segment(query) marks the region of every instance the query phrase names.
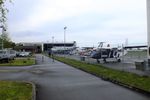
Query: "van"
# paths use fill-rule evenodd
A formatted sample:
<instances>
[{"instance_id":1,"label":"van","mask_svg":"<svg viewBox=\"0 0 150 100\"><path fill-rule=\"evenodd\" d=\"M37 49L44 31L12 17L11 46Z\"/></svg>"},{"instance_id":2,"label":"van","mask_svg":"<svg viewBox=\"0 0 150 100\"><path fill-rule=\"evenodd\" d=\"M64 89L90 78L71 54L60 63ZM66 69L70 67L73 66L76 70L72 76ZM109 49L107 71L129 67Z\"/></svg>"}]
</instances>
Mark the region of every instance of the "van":
<instances>
[{"instance_id":1,"label":"van","mask_svg":"<svg viewBox=\"0 0 150 100\"><path fill-rule=\"evenodd\" d=\"M0 50L0 61L5 60L13 60L16 56L16 51L12 50L3 49L5 50Z\"/></svg>"}]
</instances>

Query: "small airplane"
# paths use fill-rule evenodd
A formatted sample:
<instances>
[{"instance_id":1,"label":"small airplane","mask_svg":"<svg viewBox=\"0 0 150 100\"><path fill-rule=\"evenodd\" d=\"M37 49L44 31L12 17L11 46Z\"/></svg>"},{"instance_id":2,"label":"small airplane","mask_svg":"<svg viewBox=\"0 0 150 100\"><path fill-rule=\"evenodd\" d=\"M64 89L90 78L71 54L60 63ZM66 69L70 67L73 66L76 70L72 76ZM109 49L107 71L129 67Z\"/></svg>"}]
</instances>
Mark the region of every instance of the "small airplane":
<instances>
[{"instance_id":1,"label":"small airplane","mask_svg":"<svg viewBox=\"0 0 150 100\"><path fill-rule=\"evenodd\" d=\"M125 55L126 54L123 49L115 48L111 48L109 44L108 43L107 47L103 47L103 44L106 42L100 42L98 48L95 50L93 50L90 56L92 58L97 60L97 63L100 63L100 59L104 59L103 60L105 63L107 58L108 60L109 58L114 59L118 62L121 62L121 56Z\"/></svg>"}]
</instances>

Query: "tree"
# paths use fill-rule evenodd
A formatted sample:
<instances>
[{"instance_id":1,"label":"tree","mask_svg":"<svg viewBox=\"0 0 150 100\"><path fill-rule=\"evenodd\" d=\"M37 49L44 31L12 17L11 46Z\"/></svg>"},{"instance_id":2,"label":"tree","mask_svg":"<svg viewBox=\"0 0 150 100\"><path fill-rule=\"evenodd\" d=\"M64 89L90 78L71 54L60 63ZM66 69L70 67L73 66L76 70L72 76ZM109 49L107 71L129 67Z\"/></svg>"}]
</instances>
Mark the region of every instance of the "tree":
<instances>
[{"instance_id":1,"label":"tree","mask_svg":"<svg viewBox=\"0 0 150 100\"><path fill-rule=\"evenodd\" d=\"M6 31L7 27L6 29L6 23L7 19L6 15L8 11L8 8L7 10L5 3L6 5L7 0L0 0L0 24L1 28L3 28L4 30L4 27ZM10 2L11 2L11 1L10 0Z\"/></svg>"},{"instance_id":2,"label":"tree","mask_svg":"<svg viewBox=\"0 0 150 100\"><path fill-rule=\"evenodd\" d=\"M8 9L6 7L6 2L9 0L0 0L0 28L2 28L1 32L2 30L1 34L1 38L5 39L9 41L9 38L7 30L7 24L6 23L7 19L6 15L8 11ZM11 2L11 0L8 1Z\"/></svg>"},{"instance_id":3,"label":"tree","mask_svg":"<svg viewBox=\"0 0 150 100\"><path fill-rule=\"evenodd\" d=\"M6 3L7 1L10 2L12 1L10 0L0 0L0 23L1 33L0 38L1 48L3 48L3 44L5 48L10 48L13 43L14 46L14 43L10 41L9 35L7 31L7 22L6 24L7 19L6 14L8 13L8 9L6 7Z\"/></svg>"}]
</instances>

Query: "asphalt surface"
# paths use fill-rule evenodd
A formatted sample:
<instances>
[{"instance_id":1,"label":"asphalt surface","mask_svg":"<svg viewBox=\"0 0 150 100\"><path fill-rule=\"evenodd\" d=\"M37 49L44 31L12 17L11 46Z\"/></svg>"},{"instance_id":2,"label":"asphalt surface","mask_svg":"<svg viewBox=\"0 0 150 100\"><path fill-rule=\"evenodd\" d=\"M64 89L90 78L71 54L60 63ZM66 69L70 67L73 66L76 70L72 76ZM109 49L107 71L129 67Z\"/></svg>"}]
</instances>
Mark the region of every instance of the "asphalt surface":
<instances>
[{"instance_id":1,"label":"asphalt surface","mask_svg":"<svg viewBox=\"0 0 150 100\"><path fill-rule=\"evenodd\" d=\"M37 65L19 68L17 67L12 68L6 67L1 67L0 70L0 80L15 80L30 81L36 84L37 88L37 100L150 100L150 96L145 95L128 89L100 79L92 75L74 68L64 64L56 61L54 62L49 58L44 56L43 62L42 59L42 55L38 54L40 55L36 55L37 63Z\"/></svg>"}]
</instances>

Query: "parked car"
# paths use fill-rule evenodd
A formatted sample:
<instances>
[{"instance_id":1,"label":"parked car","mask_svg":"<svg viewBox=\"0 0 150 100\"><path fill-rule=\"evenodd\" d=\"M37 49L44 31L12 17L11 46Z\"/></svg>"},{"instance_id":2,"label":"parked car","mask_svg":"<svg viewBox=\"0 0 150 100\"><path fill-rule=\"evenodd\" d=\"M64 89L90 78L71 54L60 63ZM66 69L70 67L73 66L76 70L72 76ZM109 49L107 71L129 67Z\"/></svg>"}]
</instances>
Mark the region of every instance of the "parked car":
<instances>
[{"instance_id":1,"label":"parked car","mask_svg":"<svg viewBox=\"0 0 150 100\"><path fill-rule=\"evenodd\" d=\"M9 49L3 49L5 50L0 50L0 61L5 60L7 61L12 60L16 57L16 51Z\"/></svg>"},{"instance_id":2,"label":"parked car","mask_svg":"<svg viewBox=\"0 0 150 100\"><path fill-rule=\"evenodd\" d=\"M31 52L20 52L18 55L18 56L23 57L31 56Z\"/></svg>"}]
</instances>

